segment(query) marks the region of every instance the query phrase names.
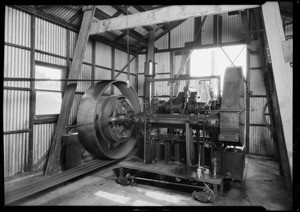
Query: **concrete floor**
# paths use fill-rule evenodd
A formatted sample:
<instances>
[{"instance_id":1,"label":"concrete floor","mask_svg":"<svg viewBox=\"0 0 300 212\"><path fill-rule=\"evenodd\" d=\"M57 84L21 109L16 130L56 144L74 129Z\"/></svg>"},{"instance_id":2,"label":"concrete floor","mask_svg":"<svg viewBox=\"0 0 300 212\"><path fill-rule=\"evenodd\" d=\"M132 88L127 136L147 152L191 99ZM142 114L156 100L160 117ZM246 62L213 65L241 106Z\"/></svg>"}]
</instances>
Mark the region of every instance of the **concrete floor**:
<instances>
[{"instance_id":1,"label":"concrete floor","mask_svg":"<svg viewBox=\"0 0 300 212\"><path fill-rule=\"evenodd\" d=\"M247 156L245 162L244 180L240 183L234 182L230 191L226 193L219 191L216 198L215 204L209 203L202 203L193 199L189 193L181 193L166 189L139 184L135 186L123 186L114 182L117 177L113 169L119 167L115 165L88 174L78 179L70 181L47 190L24 200L21 200L13 205L29 206L30 205L61 205L69 205L108 206L117 206L121 205L132 206L226 206L262 206L269 210L292 210L292 196L285 190L283 178L279 175L278 162L263 158L249 157Z\"/></svg>"}]
</instances>

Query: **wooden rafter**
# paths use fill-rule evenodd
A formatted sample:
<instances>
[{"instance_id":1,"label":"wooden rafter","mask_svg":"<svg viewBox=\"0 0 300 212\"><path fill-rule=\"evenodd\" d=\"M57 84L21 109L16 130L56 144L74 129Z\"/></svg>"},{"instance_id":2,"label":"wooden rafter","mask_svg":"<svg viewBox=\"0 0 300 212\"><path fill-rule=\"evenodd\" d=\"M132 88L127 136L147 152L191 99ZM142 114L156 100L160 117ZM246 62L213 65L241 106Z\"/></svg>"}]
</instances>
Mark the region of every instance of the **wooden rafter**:
<instances>
[{"instance_id":1,"label":"wooden rafter","mask_svg":"<svg viewBox=\"0 0 300 212\"><path fill-rule=\"evenodd\" d=\"M135 39L144 44L148 44L147 43L143 36L137 32L133 30L130 30L129 32L129 36ZM96 18L100 19L100 20L104 18L105 19L107 19L112 18L112 17L102 11L97 8L96 7L95 16ZM126 36L127 32L127 30L121 30L122 33L125 33L121 35L123 35L124 38Z\"/></svg>"},{"instance_id":2,"label":"wooden rafter","mask_svg":"<svg viewBox=\"0 0 300 212\"><path fill-rule=\"evenodd\" d=\"M107 31L120 30L129 28L133 28L145 26L153 25L161 23L175 21L199 16L220 14L232 11L242 10L259 7L259 5L199 5L201 6L195 5L191 6L181 5L180 6L176 5L177 6L170 6L143 12L130 15L114 18L108 20L104 20L97 23L93 23L90 34L98 34Z\"/></svg>"}]
</instances>

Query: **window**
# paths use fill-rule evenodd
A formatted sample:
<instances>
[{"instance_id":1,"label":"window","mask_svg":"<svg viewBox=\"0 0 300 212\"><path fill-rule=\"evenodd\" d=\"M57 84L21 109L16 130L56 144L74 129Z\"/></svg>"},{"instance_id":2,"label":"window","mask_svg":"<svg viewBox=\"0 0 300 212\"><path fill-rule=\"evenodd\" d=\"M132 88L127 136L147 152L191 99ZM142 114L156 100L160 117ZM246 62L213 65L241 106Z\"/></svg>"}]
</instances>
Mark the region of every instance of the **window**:
<instances>
[{"instance_id":1,"label":"window","mask_svg":"<svg viewBox=\"0 0 300 212\"><path fill-rule=\"evenodd\" d=\"M222 94L223 85L223 81L224 75L226 68L232 66L231 60L235 66L242 66L244 77L246 76L246 45L235 45L231 46L227 46L223 47L223 51L220 47L205 49L200 49L192 51L191 60L191 76L201 76L220 75L221 81L220 89ZM230 59L229 61L228 56Z\"/></svg>"},{"instance_id":2,"label":"window","mask_svg":"<svg viewBox=\"0 0 300 212\"><path fill-rule=\"evenodd\" d=\"M62 82L60 81L35 81L36 98L36 102L35 115L39 116L40 115L56 115L60 113L61 106L62 100ZM36 65L35 68L35 78L38 79L62 79L63 73L63 68L59 68L51 66L43 65Z\"/></svg>"}]
</instances>

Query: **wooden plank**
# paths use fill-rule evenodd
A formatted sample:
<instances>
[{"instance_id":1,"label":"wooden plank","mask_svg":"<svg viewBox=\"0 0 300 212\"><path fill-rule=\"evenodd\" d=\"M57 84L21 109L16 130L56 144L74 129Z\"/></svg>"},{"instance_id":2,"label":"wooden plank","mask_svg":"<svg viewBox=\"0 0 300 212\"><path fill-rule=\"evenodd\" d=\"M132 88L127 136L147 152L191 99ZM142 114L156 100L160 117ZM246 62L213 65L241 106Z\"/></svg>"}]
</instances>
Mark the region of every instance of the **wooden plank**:
<instances>
[{"instance_id":1,"label":"wooden plank","mask_svg":"<svg viewBox=\"0 0 300 212\"><path fill-rule=\"evenodd\" d=\"M278 139L279 148L283 171L286 181L287 188L291 188L293 179L293 121L292 123L293 117L292 113L293 109L293 75L292 70L289 63L284 62L284 54L282 46L282 42L285 41L281 19L279 9L278 2L267 2L262 5L262 13L265 27L266 35L268 41L272 64L273 74L275 86L276 94L273 103L274 107L274 116L276 117L277 121L276 121L279 126L276 130L279 136L281 134L284 136L283 139ZM277 102L276 99L278 100L278 107L276 107ZM278 132L283 129L282 133Z\"/></svg>"},{"instance_id":2,"label":"wooden plank","mask_svg":"<svg viewBox=\"0 0 300 212\"><path fill-rule=\"evenodd\" d=\"M101 21L97 23L93 23L90 30L90 34L98 34L107 31L119 30L157 24L167 22L175 21L199 16L220 14L225 13L230 11L243 10L257 7L260 5L193 5L189 6L185 5L177 5L173 6L170 6L143 12L125 16L113 18Z\"/></svg>"},{"instance_id":3,"label":"wooden plank","mask_svg":"<svg viewBox=\"0 0 300 212\"><path fill-rule=\"evenodd\" d=\"M61 109L57 124L55 130L50 149L49 155L46 166L44 175L48 176L58 172L61 147L61 140L62 134L66 133L65 127L67 124L71 110L72 105L75 94L76 86L77 88L77 83L68 81L65 89L64 96L63 96ZM95 10L95 6L91 6L86 8L83 18L78 38L76 45L71 67L68 79L78 79L81 71L81 68L86 49L87 43L89 37L89 33Z\"/></svg>"}]
</instances>

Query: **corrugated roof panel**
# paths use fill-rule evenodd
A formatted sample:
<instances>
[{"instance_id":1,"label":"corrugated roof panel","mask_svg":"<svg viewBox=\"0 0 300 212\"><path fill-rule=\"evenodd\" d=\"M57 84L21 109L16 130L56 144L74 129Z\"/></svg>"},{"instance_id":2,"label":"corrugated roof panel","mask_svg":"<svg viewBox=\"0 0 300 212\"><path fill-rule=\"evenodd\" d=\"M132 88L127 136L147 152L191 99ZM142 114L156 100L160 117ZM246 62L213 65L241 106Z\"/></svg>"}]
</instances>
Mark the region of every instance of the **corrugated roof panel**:
<instances>
[{"instance_id":1,"label":"corrugated roof panel","mask_svg":"<svg viewBox=\"0 0 300 212\"><path fill-rule=\"evenodd\" d=\"M108 5L97 5L96 7L110 16L113 16L117 11L116 9Z\"/></svg>"},{"instance_id":2,"label":"corrugated roof panel","mask_svg":"<svg viewBox=\"0 0 300 212\"><path fill-rule=\"evenodd\" d=\"M149 33L148 32L148 31L142 27L138 27L133 30L144 36Z\"/></svg>"},{"instance_id":3,"label":"corrugated roof panel","mask_svg":"<svg viewBox=\"0 0 300 212\"><path fill-rule=\"evenodd\" d=\"M128 11L133 14L135 13L139 13L139 11L133 7L131 5L129 8L128 6Z\"/></svg>"},{"instance_id":4,"label":"corrugated roof panel","mask_svg":"<svg viewBox=\"0 0 300 212\"><path fill-rule=\"evenodd\" d=\"M57 16L62 19L68 20L70 18L80 9L81 9L81 6L71 5L55 5L53 6L46 8L48 9L43 9L44 12L51 14L55 16Z\"/></svg>"}]
</instances>

